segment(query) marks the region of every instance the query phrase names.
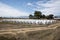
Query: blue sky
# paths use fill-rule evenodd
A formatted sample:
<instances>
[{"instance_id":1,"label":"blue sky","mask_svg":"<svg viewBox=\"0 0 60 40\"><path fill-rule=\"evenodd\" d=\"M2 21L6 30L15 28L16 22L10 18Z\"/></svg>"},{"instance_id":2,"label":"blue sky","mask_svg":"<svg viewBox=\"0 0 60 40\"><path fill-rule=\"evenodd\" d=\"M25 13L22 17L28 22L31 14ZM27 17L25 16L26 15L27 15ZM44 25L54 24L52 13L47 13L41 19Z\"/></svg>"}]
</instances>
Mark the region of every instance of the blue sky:
<instances>
[{"instance_id":1,"label":"blue sky","mask_svg":"<svg viewBox=\"0 0 60 40\"><path fill-rule=\"evenodd\" d=\"M3 16L11 17L15 17L24 16L28 16L29 14L33 14L35 10L36 11L37 10L42 12L43 14L47 15L52 14L56 15L60 15L60 0L0 0L0 16L1 16L5 17Z\"/></svg>"}]
</instances>

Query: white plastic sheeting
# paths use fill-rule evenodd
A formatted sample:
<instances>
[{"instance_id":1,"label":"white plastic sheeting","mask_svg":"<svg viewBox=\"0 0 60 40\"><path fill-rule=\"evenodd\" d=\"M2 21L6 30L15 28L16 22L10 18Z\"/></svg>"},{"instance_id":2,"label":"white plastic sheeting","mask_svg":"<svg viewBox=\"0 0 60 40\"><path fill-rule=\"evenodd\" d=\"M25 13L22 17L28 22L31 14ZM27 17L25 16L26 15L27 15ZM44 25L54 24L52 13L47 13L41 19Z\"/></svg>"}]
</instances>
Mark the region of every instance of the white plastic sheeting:
<instances>
[{"instance_id":1,"label":"white plastic sheeting","mask_svg":"<svg viewBox=\"0 0 60 40\"><path fill-rule=\"evenodd\" d=\"M1 21L10 22L14 22L19 23L30 24L51 24L56 22L56 20L44 20L32 19L4 19Z\"/></svg>"}]
</instances>

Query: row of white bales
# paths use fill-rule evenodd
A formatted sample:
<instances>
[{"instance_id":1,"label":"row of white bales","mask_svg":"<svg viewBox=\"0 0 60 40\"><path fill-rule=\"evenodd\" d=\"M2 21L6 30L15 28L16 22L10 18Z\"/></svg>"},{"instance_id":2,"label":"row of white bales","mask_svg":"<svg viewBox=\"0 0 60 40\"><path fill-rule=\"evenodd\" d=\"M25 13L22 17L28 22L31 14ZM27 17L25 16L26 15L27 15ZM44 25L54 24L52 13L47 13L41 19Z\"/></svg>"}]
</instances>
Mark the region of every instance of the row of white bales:
<instances>
[{"instance_id":1,"label":"row of white bales","mask_svg":"<svg viewBox=\"0 0 60 40\"><path fill-rule=\"evenodd\" d=\"M29 24L51 24L56 23L56 20L44 20L32 19L4 19L1 21L8 22L13 22L18 23Z\"/></svg>"}]
</instances>

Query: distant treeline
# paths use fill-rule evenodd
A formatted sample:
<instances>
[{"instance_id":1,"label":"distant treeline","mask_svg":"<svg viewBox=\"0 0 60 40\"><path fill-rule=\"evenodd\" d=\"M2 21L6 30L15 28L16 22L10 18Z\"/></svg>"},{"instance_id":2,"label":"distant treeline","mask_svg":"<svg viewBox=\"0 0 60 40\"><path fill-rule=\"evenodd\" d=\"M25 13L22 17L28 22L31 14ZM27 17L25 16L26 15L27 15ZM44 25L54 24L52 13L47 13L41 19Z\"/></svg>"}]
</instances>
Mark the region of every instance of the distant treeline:
<instances>
[{"instance_id":1,"label":"distant treeline","mask_svg":"<svg viewBox=\"0 0 60 40\"><path fill-rule=\"evenodd\" d=\"M47 16L41 13L43 12L40 11L36 11L35 10L34 15L30 14L29 17L0 17L1 20L3 18L8 19L54 19L54 15L52 14L47 15Z\"/></svg>"},{"instance_id":2,"label":"distant treeline","mask_svg":"<svg viewBox=\"0 0 60 40\"><path fill-rule=\"evenodd\" d=\"M28 19L30 18L22 17L0 17L0 19Z\"/></svg>"},{"instance_id":3,"label":"distant treeline","mask_svg":"<svg viewBox=\"0 0 60 40\"><path fill-rule=\"evenodd\" d=\"M21 18L17 17L19 18L15 17L0 17L0 19L23 19Z\"/></svg>"},{"instance_id":4,"label":"distant treeline","mask_svg":"<svg viewBox=\"0 0 60 40\"><path fill-rule=\"evenodd\" d=\"M30 19L54 19L54 15L52 14L47 15L47 16L41 13L43 12L40 11L35 11L33 16L31 13L29 16Z\"/></svg>"},{"instance_id":5,"label":"distant treeline","mask_svg":"<svg viewBox=\"0 0 60 40\"><path fill-rule=\"evenodd\" d=\"M0 17L1 20L3 18L1 17Z\"/></svg>"}]
</instances>

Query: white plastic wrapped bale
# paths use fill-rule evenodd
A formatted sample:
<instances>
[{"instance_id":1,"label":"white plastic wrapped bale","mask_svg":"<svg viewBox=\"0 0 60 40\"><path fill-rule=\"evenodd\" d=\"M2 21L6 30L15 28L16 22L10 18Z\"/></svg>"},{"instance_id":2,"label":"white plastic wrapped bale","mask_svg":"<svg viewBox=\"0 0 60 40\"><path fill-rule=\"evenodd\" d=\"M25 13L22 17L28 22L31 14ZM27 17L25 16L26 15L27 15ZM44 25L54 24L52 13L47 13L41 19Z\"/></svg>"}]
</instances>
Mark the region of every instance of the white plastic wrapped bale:
<instances>
[{"instance_id":1,"label":"white plastic wrapped bale","mask_svg":"<svg viewBox=\"0 0 60 40\"><path fill-rule=\"evenodd\" d=\"M13 22L26 24L51 24L56 22L56 20L41 20L29 19L5 19L1 21L9 22Z\"/></svg>"}]
</instances>

